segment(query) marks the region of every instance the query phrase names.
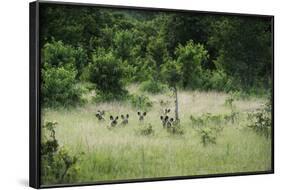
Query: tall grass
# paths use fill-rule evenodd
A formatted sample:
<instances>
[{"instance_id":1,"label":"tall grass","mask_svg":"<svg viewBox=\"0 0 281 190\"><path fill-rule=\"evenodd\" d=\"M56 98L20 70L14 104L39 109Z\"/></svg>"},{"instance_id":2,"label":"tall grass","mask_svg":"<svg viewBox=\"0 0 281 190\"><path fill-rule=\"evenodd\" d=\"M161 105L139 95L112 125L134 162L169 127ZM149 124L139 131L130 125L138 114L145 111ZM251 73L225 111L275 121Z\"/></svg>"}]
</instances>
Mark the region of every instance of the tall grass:
<instances>
[{"instance_id":1,"label":"tall grass","mask_svg":"<svg viewBox=\"0 0 281 190\"><path fill-rule=\"evenodd\" d=\"M128 104L116 102L97 104L87 104L82 107L68 110L62 109L58 110L50 109L43 109L43 121L56 121L59 123L56 132L58 141L64 146L66 146L74 153L84 151L85 153L79 166L78 181L74 182L89 182L122 179L129 179L159 177L170 176L184 176L208 174L240 172L259 171L269 170L271 166L271 141L256 134L245 126L248 122L246 114L260 107L266 100L255 98L244 100L238 100L234 101L235 108L239 114L239 118L236 122L223 124L224 129L218 137L216 143L208 146L203 146L200 140L200 136L191 126L190 115L199 116L205 113L218 114L228 114L232 110L224 104L229 95L224 93L210 92L182 91L179 94L179 110L181 125L184 129L185 133L182 135L172 135L163 129L160 119L161 111L164 107L160 103L161 100L168 103L164 106L173 109L173 99L169 93L158 95L147 94L153 103L153 107L148 113L145 119L144 123L152 125L155 134L148 136L143 136L136 132L143 125L138 122L137 110ZM109 130L109 115L117 115L126 114L130 114L129 123L126 127L119 127ZM95 112L100 109L106 111L105 122L99 122L95 116ZM131 90L136 92L135 86ZM169 115L173 116L173 112Z\"/></svg>"}]
</instances>

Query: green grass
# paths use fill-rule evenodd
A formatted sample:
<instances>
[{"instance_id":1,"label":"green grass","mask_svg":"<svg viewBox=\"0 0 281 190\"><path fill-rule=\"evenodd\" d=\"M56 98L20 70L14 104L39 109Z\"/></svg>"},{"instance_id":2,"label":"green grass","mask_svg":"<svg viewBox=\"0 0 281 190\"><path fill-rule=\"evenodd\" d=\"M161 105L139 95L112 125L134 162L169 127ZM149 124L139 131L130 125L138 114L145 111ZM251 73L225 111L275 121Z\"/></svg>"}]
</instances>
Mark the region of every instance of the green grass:
<instances>
[{"instance_id":1,"label":"green grass","mask_svg":"<svg viewBox=\"0 0 281 190\"><path fill-rule=\"evenodd\" d=\"M184 135L173 135L164 130L161 124L160 118L162 107L159 102L163 99L169 105L165 106L174 110L173 99L169 93L158 95L145 94L153 101L153 106L145 119L145 123L153 125L154 135L148 136L142 136L137 132L138 128L143 127L139 123L137 115L137 110L133 108L128 104L118 102L106 103L95 105L90 103L78 108L73 108L69 110L63 109L58 110L48 109L43 109L43 121L56 121L59 123L56 131L57 138L60 144L66 147L74 154L81 152L85 152L79 163L79 170L77 180L72 183L103 181L109 180L130 179L175 176L185 176L224 173L262 171L271 170L271 140L257 135L251 130L246 127L248 123L246 115L261 106L266 101L261 98L252 98L245 100L234 101L235 110L239 112L239 119L234 123L225 123L223 131L217 138L217 143L208 145L204 147L201 142L200 135L192 127L190 119L190 115L199 116L205 113L218 114L227 114L231 112L230 108L225 105L225 99L230 96L223 93L211 92L181 91L179 94L179 109L181 124L185 131ZM109 115L117 115L126 114L130 113L129 124L125 127L118 127L110 130L105 126L109 126ZM95 116L97 109L102 109L106 111L106 122L99 122ZM129 88L130 92L138 92L137 86L133 86Z\"/></svg>"}]
</instances>

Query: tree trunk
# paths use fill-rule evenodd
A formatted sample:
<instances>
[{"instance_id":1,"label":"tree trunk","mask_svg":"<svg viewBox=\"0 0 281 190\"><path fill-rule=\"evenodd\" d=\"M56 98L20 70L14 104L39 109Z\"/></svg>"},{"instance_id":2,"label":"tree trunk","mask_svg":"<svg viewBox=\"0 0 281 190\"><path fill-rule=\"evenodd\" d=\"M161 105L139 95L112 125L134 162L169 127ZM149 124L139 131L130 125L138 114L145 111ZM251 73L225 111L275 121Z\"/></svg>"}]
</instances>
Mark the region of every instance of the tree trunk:
<instances>
[{"instance_id":1,"label":"tree trunk","mask_svg":"<svg viewBox=\"0 0 281 190\"><path fill-rule=\"evenodd\" d=\"M174 86L175 100L175 120L178 121L179 121L178 105L178 99L177 88L178 87Z\"/></svg>"}]
</instances>

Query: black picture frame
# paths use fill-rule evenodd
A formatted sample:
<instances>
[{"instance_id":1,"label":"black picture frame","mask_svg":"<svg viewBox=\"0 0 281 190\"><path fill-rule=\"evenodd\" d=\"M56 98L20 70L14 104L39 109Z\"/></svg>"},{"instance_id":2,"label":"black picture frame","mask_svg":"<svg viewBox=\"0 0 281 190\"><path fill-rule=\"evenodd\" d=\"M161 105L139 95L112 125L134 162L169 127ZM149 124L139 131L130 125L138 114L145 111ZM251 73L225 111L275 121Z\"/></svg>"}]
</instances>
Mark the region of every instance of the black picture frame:
<instances>
[{"instance_id":1,"label":"black picture frame","mask_svg":"<svg viewBox=\"0 0 281 190\"><path fill-rule=\"evenodd\" d=\"M162 8L140 7L113 5L96 4L67 2L45 1L34 1L29 4L29 21L30 25L29 28L30 32L29 43L30 50L29 81L30 86L29 89L29 158L29 183L30 187L37 188L66 187L92 185L112 184L156 181L169 180L178 180L185 179L204 178L221 177L266 174L274 174L274 15L247 14L235 13L220 12L200 11ZM271 145L272 149L271 162L272 165L270 170L266 171L251 172L231 173L213 174L190 176L161 177L155 178L134 179L128 180L113 180L105 182L103 181L90 183L66 184L42 186L40 182L40 129L41 123L40 102L41 98L40 87L41 80L40 69L40 55L39 32L40 28L39 7L44 4L49 4L73 6L88 7L111 8L150 11L172 12L181 13L193 13L215 15L245 16L248 17L263 17L270 18L272 23L272 68L272 121L272 139Z\"/></svg>"}]
</instances>

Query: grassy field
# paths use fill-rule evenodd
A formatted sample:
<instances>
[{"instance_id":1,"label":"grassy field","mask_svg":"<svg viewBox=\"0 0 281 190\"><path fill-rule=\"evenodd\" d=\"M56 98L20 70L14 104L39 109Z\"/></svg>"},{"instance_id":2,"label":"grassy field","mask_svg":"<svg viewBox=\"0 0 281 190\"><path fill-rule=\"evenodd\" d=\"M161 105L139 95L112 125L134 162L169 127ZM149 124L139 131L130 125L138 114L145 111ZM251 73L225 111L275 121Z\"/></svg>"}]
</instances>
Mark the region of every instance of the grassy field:
<instances>
[{"instance_id":1,"label":"grassy field","mask_svg":"<svg viewBox=\"0 0 281 190\"><path fill-rule=\"evenodd\" d=\"M258 171L271 170L271 140L258 135L246 127L248 123L247 114L259 108L266 101L261 98L251 98L244 100L236 100L232 103L239 114L234 123L230 122L222 124L223 130L217 137L216 144L210 144L203 146L200 135L192 126L190 116L198 117L205 113L216 114L230 114L231 108L225 105L225 101L230 95L223 93L211 92L179 91L179 114L184 133L183 135L174 135L169 133L163 128L160 120L160 116L164 108L170 108L174 110L173 99L168 92L160 95L151 95L147 94L153 103L153 107L149 110L147 115L144 120L144 124L140 124L138 120L137 110L133 108L128 104L117 102L97 104L89 103L81 107L65 110L43 109L43 121L58 121L58 126L56 132L57 139L62 146L66 147L74 154L78 153L82 151L85 153L79 162L79 170L76 182L89 182L124 179L130 179L175 176L185 176L224 173ZM110 130L106 127L110 125L109 115L117 115L126 114L130 114L128 126L122 127L116 127ZM149 123L153 126L154 134L149 136L143 136L138 133L139 129ZM100 122L95 116L96 110L105 110L105 117L106 121ZM139 90L134 86L129 89L131 93ZM161 100L168 101L167 105L163 106L159 103ZM170 115L174 115L173 111Z\"/></svg>"}]
</instances>

